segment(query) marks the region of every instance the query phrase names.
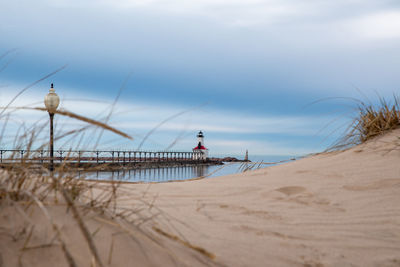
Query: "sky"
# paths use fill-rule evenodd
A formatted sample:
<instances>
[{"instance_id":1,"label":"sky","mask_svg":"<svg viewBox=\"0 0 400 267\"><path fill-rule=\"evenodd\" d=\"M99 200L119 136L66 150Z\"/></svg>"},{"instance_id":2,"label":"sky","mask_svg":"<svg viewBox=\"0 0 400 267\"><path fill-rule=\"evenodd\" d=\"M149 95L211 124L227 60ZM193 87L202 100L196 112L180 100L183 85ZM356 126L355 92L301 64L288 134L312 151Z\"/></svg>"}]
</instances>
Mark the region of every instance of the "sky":
<instances>
[{"instance_id":1,"label":"sky","mask_svg":"<svg viewBox=\"0 0 400 267\"><path fill-rule=\"evenodd\" d=\"M109 124L133 136L133 141L92 128L81 136L71 140L66 139L56 143L56 148L78 148L169 150L190 151L196 144L196 133L202 130L211 155L244 155L247 148L250 155L275 155L296 156L322 151L327 148L338 138L354 116L357 102L349 98L375 103L379 96L388 98L400 92L400 2L385 0L246 0L165 1L161 0L100 0L67 0L10 1L0 0L0 106L4 106L24 88L66 64L66 68L29 88L14 101L11 106L43 106L43 98L52 82L61 99L60 108L103 121L110 115ZM46 114L26 110L12 113L12 119L6 124L4 115L0 120L5 134L0 146L9 148L14 145L12 141L22 122L25 127L47 122ZM57 133L84 126L81 122L55 116Z\"/></svg>"}]
</instances>

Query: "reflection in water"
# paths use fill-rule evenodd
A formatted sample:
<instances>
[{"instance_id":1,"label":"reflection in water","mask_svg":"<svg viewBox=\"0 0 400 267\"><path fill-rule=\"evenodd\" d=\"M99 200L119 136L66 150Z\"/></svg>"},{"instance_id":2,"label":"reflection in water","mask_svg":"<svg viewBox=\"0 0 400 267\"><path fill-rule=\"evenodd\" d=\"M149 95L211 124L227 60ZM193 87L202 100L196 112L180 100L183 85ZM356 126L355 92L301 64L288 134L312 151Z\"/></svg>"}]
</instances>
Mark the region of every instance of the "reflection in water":
<instances>
[{"instance_id":1,"label":"reflection in water","mask_svg":"<svg viewBox=\"0 0 400 267\"><path fill-rule=\"evenodd\" d=\"M78 173L78 177L86 177L87 179L108 180L114 180L136 182L163 182L177 180L186 180L212 174L208 177L212 177L237 173L239 170L240 164L234 163L236 164L228 164L221 167L220 165L212 166L203 165L191 166L169 167L138 169L114 171L107 172L103 171L95 172L82 172Z\"/></svg>"}]
</instances>

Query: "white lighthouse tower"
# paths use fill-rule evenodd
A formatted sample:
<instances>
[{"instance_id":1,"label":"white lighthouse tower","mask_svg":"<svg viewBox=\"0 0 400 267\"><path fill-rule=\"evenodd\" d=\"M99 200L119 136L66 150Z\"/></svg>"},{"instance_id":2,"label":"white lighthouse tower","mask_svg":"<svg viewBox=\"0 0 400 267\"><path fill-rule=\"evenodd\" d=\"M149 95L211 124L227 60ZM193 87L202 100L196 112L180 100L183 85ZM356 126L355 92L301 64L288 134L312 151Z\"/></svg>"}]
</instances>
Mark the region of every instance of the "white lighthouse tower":
<instances>
[{"instance_id":1,"label":"white lighthouse tower","mask_svg":"<svg viewBox=\"0 0 400 267\"><path fill-rule=\"evenodd\" d=\"M208 157L208 150L204 145L204 136L202 132L201 130L197 135L198 141L197 147L193 148L193 159L196 160L206 160Z\"/></svg>"}]
</instances>

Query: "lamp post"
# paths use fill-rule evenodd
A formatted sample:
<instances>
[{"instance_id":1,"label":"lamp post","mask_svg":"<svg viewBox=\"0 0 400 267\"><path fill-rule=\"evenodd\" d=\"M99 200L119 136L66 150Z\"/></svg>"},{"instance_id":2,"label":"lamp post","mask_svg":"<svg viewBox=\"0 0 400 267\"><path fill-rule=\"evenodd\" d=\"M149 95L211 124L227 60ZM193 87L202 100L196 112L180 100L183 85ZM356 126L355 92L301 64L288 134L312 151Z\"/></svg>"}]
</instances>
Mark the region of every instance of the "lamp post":
<instances>
[{"instance_id":1,"label":"lamp post","mask_svg":"<svg viewBox=\"0 0 400 267\"><path fill-rule=\"evenodd\" d=\"M45 96L44 101L45 105L50 117L50 164L49 168L51 172L54 170L54 160L53 162L54 156L53 135L53 120L55 112L56 111L60 101L59 97L55 92L54 88L53 87L53 83L52 83L48 94Z\"/></svg>"}]
</instances>

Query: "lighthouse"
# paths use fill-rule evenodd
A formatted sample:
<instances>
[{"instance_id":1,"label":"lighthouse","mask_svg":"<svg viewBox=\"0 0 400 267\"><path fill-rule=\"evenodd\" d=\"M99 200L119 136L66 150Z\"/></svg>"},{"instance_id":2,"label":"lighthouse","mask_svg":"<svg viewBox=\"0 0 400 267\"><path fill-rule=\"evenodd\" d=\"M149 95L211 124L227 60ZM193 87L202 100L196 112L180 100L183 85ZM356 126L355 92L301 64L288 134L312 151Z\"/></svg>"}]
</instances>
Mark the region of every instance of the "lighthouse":
<instances>
[{"instance_id":1,"label":"lighthouse","mask_svg":"<svg viewBox=\"0 0 400 267\"><path fill-rule=\"evenodd\" d=\"M208 157L208 149L205 147L204 142L204 135L202 131L200 131L197 135L198 143L196 147L194 148L193 149L193 159L196 160L206 160Z\"/></svg>"}]
</instances>

